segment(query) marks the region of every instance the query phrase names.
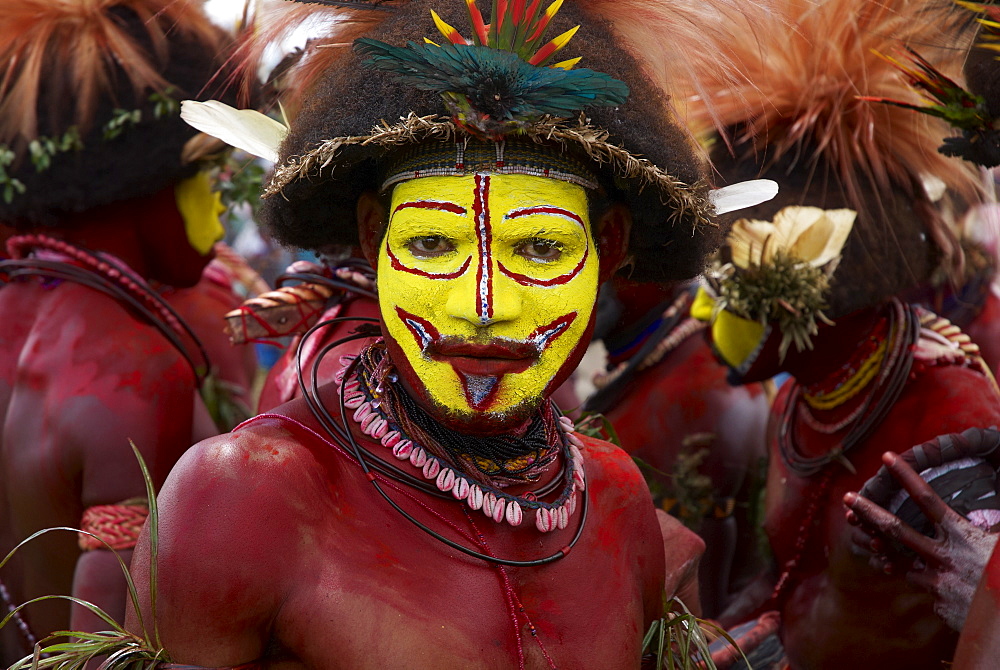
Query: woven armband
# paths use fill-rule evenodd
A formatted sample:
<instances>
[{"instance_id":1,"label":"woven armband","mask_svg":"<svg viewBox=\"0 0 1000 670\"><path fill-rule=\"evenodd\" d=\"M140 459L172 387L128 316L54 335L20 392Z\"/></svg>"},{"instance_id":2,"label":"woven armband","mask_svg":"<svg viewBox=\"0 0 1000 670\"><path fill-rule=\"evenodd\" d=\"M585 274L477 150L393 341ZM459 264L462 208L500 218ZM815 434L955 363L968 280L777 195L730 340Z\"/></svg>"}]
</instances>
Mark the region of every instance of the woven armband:
<instances>
[{"instance_id":1,"label":"woven armband","mask_svg":"<svg viewBox=\"0 0 1000 670\"><path fill-rule=\"evenodd\" d=\"M130 549L135 546L140 532L149 513L148 505L145 499L134 499L117 504L93 506L86 509L82 515L80 527L82 531L78 536L78 545L83 552L110 548L115 550Z\"/></svg>"}]
</instances>

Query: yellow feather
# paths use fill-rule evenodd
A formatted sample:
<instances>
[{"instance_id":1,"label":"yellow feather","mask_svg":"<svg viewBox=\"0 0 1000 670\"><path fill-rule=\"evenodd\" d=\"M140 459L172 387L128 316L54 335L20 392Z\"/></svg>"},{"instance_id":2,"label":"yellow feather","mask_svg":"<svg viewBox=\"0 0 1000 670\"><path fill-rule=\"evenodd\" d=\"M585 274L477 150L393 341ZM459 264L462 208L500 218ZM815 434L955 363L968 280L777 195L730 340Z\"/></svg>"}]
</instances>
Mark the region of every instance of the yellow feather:
<instances>
[{"instance_id":1,"label":"yellow feather","mask_svg":"<svg viewBox=\"0 0 1000 670\"><path fill-rule=\"evenodd\" d=\"M570 70L578 64L582 60L582 56L574 58L559 62L554 64L548 67L556 69Z\"/></svg>"}]
</instances>

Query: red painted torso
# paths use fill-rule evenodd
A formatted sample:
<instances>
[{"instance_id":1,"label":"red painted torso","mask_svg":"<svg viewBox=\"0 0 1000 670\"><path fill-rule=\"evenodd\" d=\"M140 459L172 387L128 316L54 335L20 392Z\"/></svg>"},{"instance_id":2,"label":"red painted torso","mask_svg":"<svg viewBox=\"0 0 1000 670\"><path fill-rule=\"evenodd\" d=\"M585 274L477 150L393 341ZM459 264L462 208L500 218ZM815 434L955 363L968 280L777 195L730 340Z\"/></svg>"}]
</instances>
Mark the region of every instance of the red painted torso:
<instances>
[{"instance_id":1,"label":"red painted torso","mask_svg":"<svg viewBox=\"0 0 1000 670\"><path fill-rule=\"evenodd\" d=\"M726 381L726 368L718 363L704 337L697 334L690 337L658 364L636 375L616 406L606 414L612 422L625 450L660 470L670 472L686 438L701 434L711 441L705 445L711 454L709 466L714 487L719 496L733 495L740 487L750 466L765 456L764 439L768 403L760 385L731 386Z\"/></svg>"},{"instance_id":2,"label":"red painted torso","mask_svg":"<svg viewBox=\"0 0 1000 670\"><path fill-rule=\"evenodd\" d=\"M665 573L672 567L666 586L671 593L697 557L698 540L681 528L672 538L672 547L682 547L665 571L662 535L646 487L627 455L608 444L584 438L590 504L588 521L579 542L565 559L547 566L498 569L453 550L419 530L381 499L353 460L320 437L281 419L261 418L232 433L197 445L179 463L160 495L159 616L164 645L175 660L209 667L259 661L261 667L314 668L517 668L520 643L527 669L549 668L538 640L559 668L638 668L642 632L658 616ZM529 520L517 528L495 523L460 503L385 484L388 494L421 522L469 547L480 532L494 555L521 560L549 556L568 544L579 522L579 509L566 530L541 535ZM316 425L302 400L294 400L277 411L309 426ZM148 547L140 543L133 565L140 585L146 578ZM522 615L516 630L512 618L522 608L538 631L537 642ZM329 386L323 395L329 407L337 402ZM377 444L371 450L392 455Z\"/></svg>"},{"instance_id":3,"label":"red painted torso","mask_svg":"<svg viewBox=\"0 0 1000 670\"><path fill-rule=\"evenodd\" d=\"M607 412L625 450L666 475L651 475L663 484L666 497L676 497L676 488L672 476L679 453L694 454L703 449L708 451L697 471L710 477L712 501L706 518L696 529L708 545L702 565L702 597L705 605L719 611L735 583L748 576L757 567L753 550L756 532L747 523L748 481L766 457L765 432L769 403L760 385L731 386L726 380L726 368L717 362L703 333L696 333L686 339L657 364L637 374L614 408ZM716 509L725 516L728 498L738 503L739 528L725 528L723 519L716 519ZM724 545L725 555L715 555Z\"/></svg>"},{"instance_id":4,"label":"red painted torso","mask_svg":"<svg viewBox=\"0 0 1000 670\"><path fill-rule=\"evenodd\" d=\"M18 542L41 528L79 525L83 510L88 506L115 503L144 494L144 485L128 441L132 438L146 457L156 480L161 481L191 440L194 379L188 364L156 329L134 317L115 301L89 288L67 282L49 290L33 280L0 287L0 445L0 554L5 554ZM72 593L74 566L79 555L74 534L62 533L28 544L0 574L16 602L43 595ZM68 626L69 606L61 601L28 608L27 615L37 634ZM6 661L24 652L15 627L11 624L0 633Z\"/></svg>"},{"instance_id":5,"label":"red painted torso","mask_svg":"<svg viewBox=\"0 0 1000 670\"><path fill-rule=\"evenodd\" d=\"M818 524L807 546L782 611L785 647L794 668L863 668L894 669L938 668L953 655L957 636L933 613L931 596L914 588L901 576L881 574L868 566L867 558L852 555L842 501L843 493L857 490L882 466L881 455L886 450L901 451L945 433L959 432L969 427L997 425L1000 420L1000 399L983 375L961 366L929 367L915 375L880 426L847 455L858 474L852 474L836 463L825 466L835 473L831 486L816 506ZM804 478L788 471L772 438L770 468L768 476L766 529L779 569L795 555L799 529L823 473ZM832 446L832 441L797 422L795 428L801 450L819 453ZM772 428L780 420L791 386L785 385L772 411Z\"/></svg>"},{"instance_id":6,"label":"red painted torso","mask_svg":"<svg viewBox=\"0 0 1000 670\"><path fill-rule=\"evenodd\" d=\"M1000 374L1000 280L995 280L981 311L971 323L963 329L980 347L983 359L995 375Z\"/></svg>"}]
</instances>

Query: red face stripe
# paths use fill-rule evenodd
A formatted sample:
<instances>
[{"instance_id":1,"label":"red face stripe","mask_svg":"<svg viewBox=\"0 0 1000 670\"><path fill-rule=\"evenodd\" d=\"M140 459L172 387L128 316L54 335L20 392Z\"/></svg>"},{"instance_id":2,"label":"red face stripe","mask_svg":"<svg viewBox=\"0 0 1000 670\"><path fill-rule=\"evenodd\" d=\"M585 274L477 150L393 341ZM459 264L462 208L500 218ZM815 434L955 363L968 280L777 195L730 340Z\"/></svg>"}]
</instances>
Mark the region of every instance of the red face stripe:
<instances>
[{"instance_id":1,"label":"red face stripe","mask_svg":"<svg viewBox=\"0 0 1000 670\"><path fill-rule=\"evenodd\" d=\"M498 261L498 269L505 275L523 285L530 286L548 287L565 284L578 275L583 268L589 256L589 246L577 266L569 273L547 280L538 279L514 272L505 267L502 263Z\"/></svg>"},{"instance_id":2,"label":"red face stripe","mask_svg":"<svg viewBox=\"0 0 1000 670\"><path fill-rule=\"evenodd\" d=\"M425 209L438 211L442 211L459 215L465 215L467 211L465 208L453 203L442 201L415 201L402 203L396 207L393 213L394 215L400 211L406 209Z\"/></svg>"},{"instance_id":3,"label":"red face stripe","mask_svg":"<svg viewBox=\"0 0 1000 670\"><path fill-rule=\"evenodd\" d=\"M504 219L511 219L538 214L548 214L558 216L572 220L582 227L584 226L584 222L578 214L560 207L546 205L544 206L537 206L513 210L505 215Z\"/></svg>"},{"instance_id":4,"label":"red face stripe","mask_svg":"<svg viewBox=\"0 0 1000 670\"><path fill-rule=\"evenodd\" d=\"M578 312L574 311L554 320L548 324L539 327L529 336L528 341L534 344L538 348L539 353L543 352L557 339L569 329L578 316Z\"/></svg>"},{"instance_id":5,"label":"red face stripe","mask_svg":"<svg viewBox=\"0 0 1000 670\"><path fill-rule=\"evenodd\" d=\"M471 256L465 260L464 264L456 271L449 273L431 273L419 269L407 267L398 259L389 246L387 241L386 246L387 257L388 255L391 265L394 270L401 271L420 276L433 279L454 279L459 277L467 271L471 263Z\"/></svg>"},{"instance_id":6,"label":"red face stripe","mask_svg":"<svg viewBox=\"0 0 1000 670\"><path fill-rule=\"evenodd\" d=\"M475 179L475 189L474 210L478 242L479 264L477 270L477 311L480 321L484 326L492 320L494 314L493 303L493 273L491 264L492 254L492 233L489 206L489 198L490 176L485 174L476 174Z\"/></svg>"},{"instance_id":7,"label":"red face stripe","mask_svg":"<svg viewBox=\"0 0 1000 670\"><path fill-rule=\"evenodd\" d=\"M433 341L440 339L440 333L428 320L413 314L397 306L395 308L397 315L414 337L419 348L422 351Z\"/></svg>"}]
</instances>

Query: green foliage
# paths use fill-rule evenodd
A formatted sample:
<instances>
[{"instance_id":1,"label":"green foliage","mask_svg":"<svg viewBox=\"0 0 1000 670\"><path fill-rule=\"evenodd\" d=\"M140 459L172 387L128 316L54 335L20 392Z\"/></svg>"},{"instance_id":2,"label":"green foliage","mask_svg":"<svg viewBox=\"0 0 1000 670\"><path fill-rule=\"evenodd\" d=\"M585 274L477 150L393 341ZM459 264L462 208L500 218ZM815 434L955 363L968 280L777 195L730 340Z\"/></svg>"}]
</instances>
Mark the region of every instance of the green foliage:
<instances>
[{"instance_id":1,"label":"green foliage","mask_svg":"<svg viewBox=\"0 0 1000 670\"><path fill-rule=\"evenodd\" d=\"M28 147L32 162L37 172L43 172L51 166L52 160L57 154L72 151L80 151L84 146L77 126L72 126L60 137L54 137L40 136L29 143Z\"/></svg>"},{"instance_id":2,"label":"green foliage","mask_svg":"<svg viewBox=\"0 0 1000 670\"><path fill-rule=\"evenodd\" d=\"M606 441L620 447L621 445L618 435L609 419L602 414L598 413L584 412L575 424L575 432L579 433L586 436Z\"/></svg>"},{"instance_id":3,"label":"green foliage","mask_svg":"<svg viewBox=\"0 0 1000 670\"><path fill-rule=\"evenodd\" d=\"M238 159L233 152L229 151L219 161L214 181L216 189L220 192L222 203L229 211L245 204L250 206L253 215L256 215L261 203L260 196L266 171L255 159Z\"/></svg>"},{"instance_id":4,"label":"green foliage","mask_svg":"<svg viewBox=\"0 0 1000 670\"><path fill-rule=\"evenodd\" d=\"M60 670L83 670L92 659L105 657L100 670L151 670L159 664L170 660L163 650L155 618L153 622L153 635L150 636L139 606L138 592L127 566L118 554L102 539L88 532L66 527L58 527L38 531L17 545L0 563L0 570L22 546L45 534L58 531L87 534L99 540L116 556L126 581L129 595L142 632L141 636L132 634L99 607L83 600L65 595L42 596L21 604L0 621L0 629L7 625L19 611L35 603L51 600L65 600L86 608L108 625L109 630L95 633L75 631L57 631L37 643L34 653L13 664L8 670L56 668ZM158 511L151 475L137 447L132 443L132 449L139 463L145 483L149 508L148 526L150 538L150 608L156 612L156 571L158 551Z\"/></svg>"},{"instance_id":5,"label":"green foliage","mask_svg":"<svg viewBox=\"0 0 1000 670\"><path fill-rule=\"evenodd\" d=\"M103 127L103 139L107 142L118 137L130 127L136 125L142 121L142 109L129 110L117 108L112 112L112 117Z\"/></svg>"},{"instance_id":6,"label":"green foliage","mask_svg":"<svg viewBox=\"0 0 1000 670\"><path fill-rule=\"evenodd\" d=\"M149 96L149 101L154 105L153 110L154 118L158 120L164 118L180 115L180 102L171 96L177 91L174 87L169 87L163 93L155 92Z\"/></svg>"},{"instance_id":7,"label":"green foliage","mask_svg":"<svg viewBox=\"0 0 1000 670\"><path fill-rule=\"evenodd\" d=\"M228 432L253 415L250 409L235 396L243 389L236 385L219 378L214 372L206 376L199 389L201 397L217 428L222 432Z\"/></svg>"},{"instance_id":8,"label":"green foliage","mask_svg":"<svg viewBox=\"0 0 1000 670\"><path fill-rule=\"evenodd\" d=\"M8 174L7 169L15 160L16 154L7 145L0 145L0 188L2 188L4 202L11 203L16 195L23 194L26 189L25 185L19 180Z\"/></svg>"},{"instance_id":9,"label":"green foliage","mask_svg":"<svg viewBox=\"0 0 1000 670\"><path fill-rule=\"evenodd\" d=\"M655 504L677 518L689 529L697 531L703 520L712 511L715 504L713 483L710 477L701 473L700 468L710 454L709 446L716 436L710 433L697 433L686 437L670 472L666 472L655 467L637 456L631 456L643 475Z\"/></svg>"},{"instance_id":10,"label":"green foliage","mask_svg":"<svg viewBox=\"0 0 1000 670\"><path fill-rule=\"evenodd\" d=\"M783 358L790 344L794 343L799 351L812 348L811 336L816 334L818 321L829 322L822 311L827 307L826 296L829 290L829 271L801 261L779 250L769 263L744 269L730 264L718 269L719 299L716 304L716 310L728 310L744 318L765 324L772 323L777 325L783 336L779 353Z\"/></svg>"},{"instance_id":11,"label":"green foliage","mask_svg":"<svg viewBox=\"0 0 1000 670\"><path fill-rule=\"evenodd\" d=\"M725 638L732 646L738 649L737 643L717 624L696 618L678 597L674 597L664 602L664 616L652 622L643 639L642 653L654 655L656 670L717 670L709 651L709 641L705 633L706 629L711 631L714 635Z\"/></svg>"}]
</instances>

